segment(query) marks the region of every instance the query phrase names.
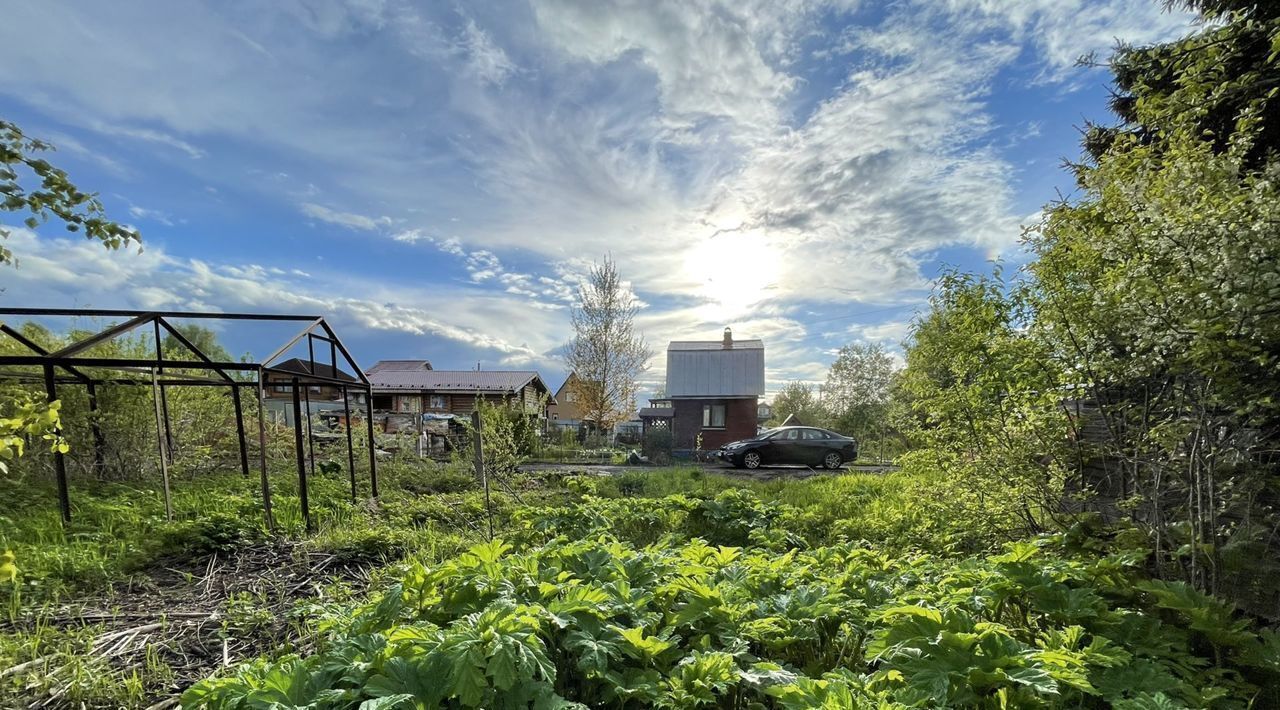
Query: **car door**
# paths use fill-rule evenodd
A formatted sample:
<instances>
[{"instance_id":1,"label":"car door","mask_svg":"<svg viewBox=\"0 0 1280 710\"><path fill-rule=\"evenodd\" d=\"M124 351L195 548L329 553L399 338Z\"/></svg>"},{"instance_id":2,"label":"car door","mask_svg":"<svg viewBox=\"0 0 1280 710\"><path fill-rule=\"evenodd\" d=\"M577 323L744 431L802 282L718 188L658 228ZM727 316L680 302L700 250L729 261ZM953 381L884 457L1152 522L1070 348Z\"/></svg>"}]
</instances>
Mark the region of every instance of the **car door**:
<instances>
[{"instance_id":1,"label":"car door","mask_svg":"<svg viewBox=\"0 0 1280 710\"><path fill-rule=\"evenodd\" d=\"M798 453L799 439L799 429L789 429L779 433L770 439L769 445L765 448L762 457L768 464L781 464L794 463Z\"/></svg>"},{"instance_id":2,"label":"car door","mask_svg":"<svg viewBox=\"0 0 1280 710\"><path fill-rule=\"evenodd\" d=\"M808 428L800 430L800 438L798 442L798 455L803 459L797 462L812 466L820 464L828 450L829 440L825 432L817 429Z\"/></svg>"}]
</instances>

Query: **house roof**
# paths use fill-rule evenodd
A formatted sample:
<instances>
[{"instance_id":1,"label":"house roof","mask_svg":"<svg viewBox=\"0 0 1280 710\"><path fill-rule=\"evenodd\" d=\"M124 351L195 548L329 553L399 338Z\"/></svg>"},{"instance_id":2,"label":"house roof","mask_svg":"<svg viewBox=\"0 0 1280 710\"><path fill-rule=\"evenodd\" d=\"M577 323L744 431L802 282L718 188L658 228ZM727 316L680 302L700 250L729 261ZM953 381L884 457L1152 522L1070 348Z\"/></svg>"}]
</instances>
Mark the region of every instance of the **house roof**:
<instances>
[{"instance_id":1,"label":"house roof","mask_svg":"<svg viewBox=\"0 0 1280 710\"><path fill-rule=\"evenodd\" d=\"M296 373L300 375L310 375L353 382L359 382L359 380L350 374L338 368L335 375L335 368L328 364L317 362L311 363L300 358L293 358L271 366L272 370Z\"/></svg>"},{"instance_id":2,"label":"house roof","mask_svg":"<svg viewBox=\"0 0 1280 710\"><path fill-rule=\"evenodd\" d=\"M753 349L764 350L763 340L753 339L751 340L733 340L731 348L725 348L722 340L708 341L671 341L668 346L668 351L702 351L713 350L717 351L746 350Z\"/></svg>"},{"instance_id":3,"label":"house roof","mask_svg":"<svg viewBox=\"0 0 1280 710\"><path fill-rule=\"evenodd\" d=\"M736 397L762 397L765 392L764 344L759 340L731 340L731 347L724 347L724 341L671 341L667 350L665 399Z\"/></svg>"},{"instance_id":4,"label":"house roof","mask_svg":"<svg viewBox=\"0 0 1280 710\"><path fill-rule=\"evenodd\" d=\"M414 370L392 369L377 370L376 366L366 374L375 390L414 390L463 393L500 393L517 392L533 381L544 391L549 391L536 371L477 371L469 370L459 371L418 369Z\"/></svg>"},{"instance_id":5,"label":"house roof","mask_svg":"<svg viewBox=\"0 0 1280 710\"><path fill-rule=\"evenodd\" d=\"M565 388L570 384L570 382L577 378L576 372L571 371L566 377L560 386L556 391L557 398L561 393L565 392Z\"/></svg>"},{"instance_id":6,"label":"house roof","mask_svg":"<svg viewBox=\"0 0 1280 710\"><path fill-rule=\"evenodd\" d=\"M371 367L366 373L368 375L376 372L389 371L411 371L432 370L431 362L424 360L380 360Z\"/></svg>"}]
</instances>

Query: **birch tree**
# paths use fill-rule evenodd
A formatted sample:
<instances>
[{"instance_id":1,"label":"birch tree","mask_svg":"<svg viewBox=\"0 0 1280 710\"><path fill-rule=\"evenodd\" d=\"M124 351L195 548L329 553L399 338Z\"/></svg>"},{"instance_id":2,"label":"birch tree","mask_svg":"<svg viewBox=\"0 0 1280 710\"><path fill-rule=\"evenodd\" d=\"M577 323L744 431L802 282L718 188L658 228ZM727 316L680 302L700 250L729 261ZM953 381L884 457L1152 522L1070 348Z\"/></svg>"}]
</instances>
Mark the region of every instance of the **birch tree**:
<instances>
[{"instance_id":1,"label":"birch tree","mask_svg":"<svg viewBox=\"0 0 1280 710\"><path fill-rule=\"evenodd\" d=\"M580 288L578 301L572 312L573 338L565 348L565 362L568 369L577 374L569 392L585 420L602 432L611 429L617 422L625 420L634 408L639 376L644 372L653 353L633 324L640 305L620 275L615 262L607 257L602 262L593 266L586 281Z\"/></svg>"}]
</instances>

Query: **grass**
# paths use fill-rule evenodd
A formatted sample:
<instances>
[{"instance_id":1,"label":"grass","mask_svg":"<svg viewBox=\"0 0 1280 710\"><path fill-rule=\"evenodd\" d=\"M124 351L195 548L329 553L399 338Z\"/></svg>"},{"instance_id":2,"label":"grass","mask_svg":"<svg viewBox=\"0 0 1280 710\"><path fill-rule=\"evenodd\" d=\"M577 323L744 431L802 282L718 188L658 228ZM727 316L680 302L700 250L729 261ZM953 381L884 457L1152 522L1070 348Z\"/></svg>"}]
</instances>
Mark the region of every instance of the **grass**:
<instances>
[{"instance_id":1,"label":"grass","mask_svg":"<svg viewBox=\"0 0 1280 710\"><path fill-rule=\"evenodd\" d=\"M287 649L308 636L307 623L287 618L292 607L342 602L380 578L379 570L408 557L430 561L446 558L483 539L484 503L469 474L454 466L425 462L392 461L380 467L381 502L350 502L349 482L342 474L314 476L308 485L315 533L306 534L293 473L284 467L271 473L276 531L268 530L262 514L258 480L229 473L174 478L172 488L173 520L166 520L160 487L150 482L113 483L72 480L73 522L62 525L55 486L36 477L0 478L0 497L13 503L0 518L0 550L13 550L18 568L17 580L0 585L0 706L24 705L36 697L93 707L133 707L182 687L195 678L175 680L174 665L184 663L177 655L219 654L217 633L225 633L255 653ZM217 563L247 565L247 575L263 577L243 590L211 602L201 598L201 583ZM203 629L194 649L173 649L172 635L184 633L181 620L163 619L174 607L186 611L193 605L222 621L223 629ZM164 622L151 641L112 655L116 647L101 642L139 612ZM313 585L299 591L289 573L309 574L312 564L325 564ZM493 498L499 522L506 522L514 505L509 496L498 492ZM279 570L263 570L253 556L264 556ZM547 494L531 490L525 500L543 501ZM120 618L97 622L100 615Z\"/></svg>"}]
</instances>

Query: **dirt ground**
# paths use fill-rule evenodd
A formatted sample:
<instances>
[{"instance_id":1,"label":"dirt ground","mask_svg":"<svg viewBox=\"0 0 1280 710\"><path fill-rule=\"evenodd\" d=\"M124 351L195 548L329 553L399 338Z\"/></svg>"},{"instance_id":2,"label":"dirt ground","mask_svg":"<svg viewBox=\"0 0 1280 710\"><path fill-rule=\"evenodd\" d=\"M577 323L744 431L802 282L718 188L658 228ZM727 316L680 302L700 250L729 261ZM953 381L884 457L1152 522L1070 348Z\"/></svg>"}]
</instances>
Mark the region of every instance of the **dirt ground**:
<instances>
[{"instance_id":1,"label":"dirt ground","mask_svg":"<svg viewBox=\"0 0 1280 710\"><path fill-rule=\"evenodd\" d=\"M130 582L117 584L111 593L50 609L35 619L0 624L0 633L34 626L95 627L96 633L78 655L84 660L102 661L123 675L138 670L153 710L177 706L177 695L192 683L213 673L220 666L227 666L285 646L304 654L308 647L293 616L297 601L319 596L323 585L340 579L361 590L367 583L370 568L367 563L348 564L327 553L308 552L297 543L281 542L240 548L230 553L214 554L171 567L162 563L136 574ZM53 653L4 670L6 676L36 675L55 679L49 688L15 699L31 708L70 707L64 698L74 680L58 681L59 675L70 675L65 656ZM159 664L171 669L164 674L142 672Z\"/></svg>"}]
</instances>

